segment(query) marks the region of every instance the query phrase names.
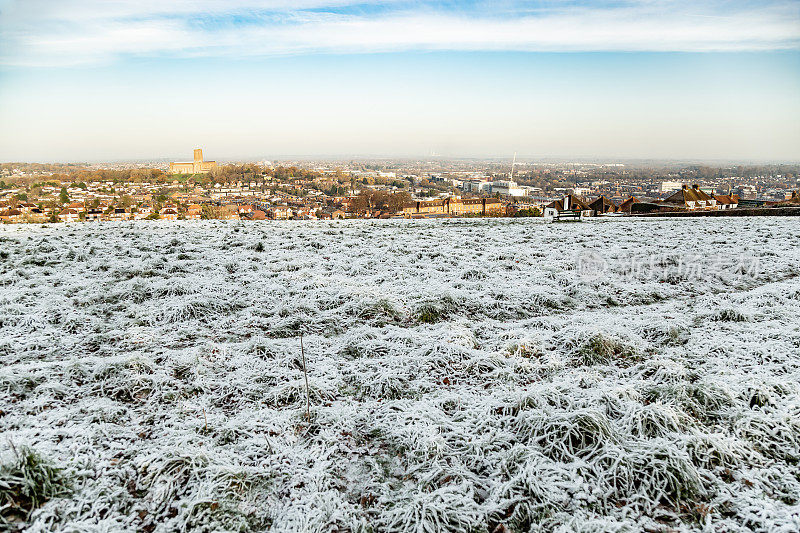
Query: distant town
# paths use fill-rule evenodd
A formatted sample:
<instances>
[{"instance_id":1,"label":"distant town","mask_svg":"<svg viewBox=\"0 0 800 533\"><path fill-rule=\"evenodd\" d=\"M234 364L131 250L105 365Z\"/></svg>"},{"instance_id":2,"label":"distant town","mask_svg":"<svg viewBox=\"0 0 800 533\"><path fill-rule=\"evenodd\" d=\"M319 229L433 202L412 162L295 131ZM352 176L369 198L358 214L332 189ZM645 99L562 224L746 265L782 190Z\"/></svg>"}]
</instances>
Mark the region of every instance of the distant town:
<instances>
[{"instance_id":1,"label":"distant town","mask_svg":"<svg viewBox=\"0 0 800 533\"><path fill-rule=\"evenodd\" d=\"M433 157L425 160L275 161L223 163L205 159L202 149L196 148L191 161L97 164L0 163L0 221L7 223L71 223L97 221L222 219L227 220L307 220L357 218L407 218L541 216L556 218L665 214L800 207L800 165L761 165L718 167L700 165L472 160L447 160Z\"/></svg>"}]
</instances>

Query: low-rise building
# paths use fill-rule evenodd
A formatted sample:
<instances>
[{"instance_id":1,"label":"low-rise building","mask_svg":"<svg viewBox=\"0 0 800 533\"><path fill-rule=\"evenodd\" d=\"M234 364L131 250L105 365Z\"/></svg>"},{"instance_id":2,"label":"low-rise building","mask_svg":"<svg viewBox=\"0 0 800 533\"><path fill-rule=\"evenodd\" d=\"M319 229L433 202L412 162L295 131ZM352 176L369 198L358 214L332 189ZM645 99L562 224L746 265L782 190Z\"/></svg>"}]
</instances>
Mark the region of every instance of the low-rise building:
<instances>
[{"instance_id":1,"label":"low-rise building","mask_svg":"<svg viewBox=\"0 0 800 533\"><path fill-rule=\"evenodd\" d=\"M448 197L443 199L414 202L403 207L403 216L408 217L445 216L462 216L466 215L489 216L498 216L503 214L505 210L505 203L498 199L488 198L471 198L465 199Z\"/></svg>"},{"instance_id":2,"label":"low-rise building","mask_svg":"<svg viewBox=\"0 0 800 533\"><path fill-rule=\"evenodd\" d=\"M109 220L116 221L125 221L130 219L130 213L128 209L122 208L114 208L110 214L109 212Z\"/></svg>"},{"instance_id":3,"label":"low-rise building","mask_svg":"<svg viewBox=\"0 0 800 533\"><path fill-rule=\"evenodd\" d=\"M0 211L0 221L9 222L21 222L23 217L23 213L19 210L15 208L11 208Z\"/></svg>"},{"instance_id":4,"label":"low-rise building","mask_svg":"<svg viewBox=\"0 0 800 533\"><path fill-rule=\"evenodd\" d=\"M596 215L606 214L611 213L615 213L617 210L617 206L610 200L602 195L589 204L589 208L594 211Z\"/></svg>"},{"instance_id":5,"label":"low-rise building","mask_svg":"<svg viewBox=\"0 0 800 533\"><path fill-rule=\"evenodd\" d=\"M67 208L62 210L59 214L59 219L63 222L67 223L76 222L80 220L80 214L76 209L72 208Z\"/></svg>"},{"instance_id":6,"label":"low-rise building","mask_svg":"<svg viewBox=\"0 0 800 533\"><path fill-rule=\"evenodd\" d=\"M185 218L188 220L200 220L202 217L202 206L198 204L189 205L185 214Z\"/></svg>"},{"instance_id":7,"label":"low-rise building","mask_svg":"<svg viewBox=\"0 0 800 533\"><path fill-rule=\"evenodd\" d=\"M631 214L633 205L639 201L636 197L631 196L621 203L618 208L618 212L626 213Z\"/></svg>"},{"instance_id":8,"label":"low-rise building","mask_svg":"<svg viewBox=\"0 0 800 533\"><path fill-rule=\"evenodd\" d=\"M177 220L179 215L177 208L173 206L166 206L159 211L159 218L166 220Z\"/></svg>"},{"instance_id":9,"label":"low-rise building","mask_svg":"<svg viewBox=\"0 0 800 533\"><path fill-rule=\"evenodd\" d=\"M90 221L97 221L101 219L103 215L103 210L98 208L91 208L86 211L85 220Z\"/></svg>"},{"instance_id":10,"label":"low-rise building","mask_svg":"<svg viewBox=\"0 0 800 533\"><path fill-rule=\"evenodd\" d=\"M516 182L508 180L494 181L491 186L491 193L498 193L505 196L518 197L523 197L526 193L525 189L521 188Z\"/></svg>"},{"instance_id":11,"label":"low-rise building","mask_svg":"<svg viewBox=\"0 0 800 533\"><path fill-rule=\"evenodd\" d=\"M134 219L139 220L145 219L151 215L152 215L153 211L150 205L146 204L139 206L133 217Z\"/></svg>"},{"instance_id":12,"label":"low-rise building","mask_svg":"<svg viewBox=\"0 0 800 533\"><path fill-rule=\"evenodd\" d=\"M569 194L560 199L549 204L545 207L543 216L553 218L564 218L568 217L573 218L591 216L593 212L589 206L579 197L573 194Z\"/></svg>"},{"instance_id":13,"label":"low-rise building","mask_svg":"<svg viewBox=\"0 0 800 533\"><path fill-rule=\"evenodd\" d=\"M467 180L462 183L461 189L467 192L484 192L489 193L492 189L492 182L484 180Z\"/></svg>"},{"instance_id":14,"label":"low-rise building","mask_svg":"<svg viewBox=\"0 0 800 533\"><path fill-rule=\"evenodd\" d=\"M271 209L269 215L270 213L271 218L278 220L287 220L293 216L292 209L287 206L276 206Z\"/></svg>"},{"instance_id":15,"label":"low-rise building","mask_svg":"<svg viewBox=\"0 0 800 533\"><path fill-rule=\"evenodd\" d=\"M714 195L713 197L716 201L718 209L723 210L733 209L738 207L739 199L738 195Z\"/></svg>"},{"instance_id":16,"label":"low-rise building","mask_svg":"<svg viewBox=\"0 0 800 533\"><path fill-rule=\"evenodd\" d=\"M664 193L673 191L681 189L683 184L678 181L663 181L660 185L660 192Z\"/></svg>"},{"instance_id":17,"label":"low-rise building","mask_svg":"<svg viewBox=\"0 0 800 533\"><path fill-rule=\"evenodd\" d=\"M716 200L700 189L698 185L693 185L691 188L684 184L682 188L663 201L668 204L677 208L690 210L705 209L717 209L717 204Z\"/></svg>"}]
</instances>

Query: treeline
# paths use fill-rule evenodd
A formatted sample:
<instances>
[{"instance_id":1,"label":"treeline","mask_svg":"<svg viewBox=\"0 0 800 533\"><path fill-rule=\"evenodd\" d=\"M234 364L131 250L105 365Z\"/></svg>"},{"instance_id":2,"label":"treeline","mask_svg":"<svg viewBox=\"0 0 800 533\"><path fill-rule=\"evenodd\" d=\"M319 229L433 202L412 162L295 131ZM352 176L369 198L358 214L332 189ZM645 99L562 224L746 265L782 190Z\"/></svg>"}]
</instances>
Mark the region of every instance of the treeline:
<instances>
[{"instance_id":1,"label":"treeline","mask_svg":"<svg viewBox=\"0 0 800 533\"><path fill-rule=\"evenodd\" d=\"M240 181L244 182L274 179L282 182L301 181L313 181L325 179L336 182L335 190L341 193L359 183L367 185L386 184L393 181L400 186L408 185L405 181L382 178L363 178L356 180L348 173L337 171L334 175L326 176L319 171L291 166L281 166L269 168L253 163L223 165L206 174L193 174L173 175L158 169L143 168L118 170L78 168L77 165L66 172L66 165L52 165L57 171L47 176L15 179L14 181L28 184L49 182L58 183L91 182L106 181L116 183L136 182L169 183L177 181L208 185L221 184ZM330 188L330 184L324 186Z\"/></svg>"},{"instance_id":2,"label":"treeline","mask_svg":"<svg viewBox=\"0 0 800 533\"><path fill-rule=\"evenodd\" d=\"M82 170L65 177L64 180L84 182L101 181L110 181L114 183L139 182L153 182L166 181L169 176L159 169L133 169L117 170L103 169L101 170Z\"/></svg>"},{"instance_id":3,"label":"treeline","mask_svg":"<svg viewBox=\"0 0 800 533\"><path fill-rule=\"evenodd\" d=\"M402 210L405 205L411 202L411 195L406 192L392 192L369 189L363 189L351 202L350 206L352 211L360 212L364 212L377 210L395 213Z\"/></svg>"},{"instance_id":4,"label":"treeline","mask_svg":"<svg viewBox=\"0 0 800 533\"><path fill-rule=\"evenodd\" d=\"M255 181L272 178L282 181L303 180L314 180L322 177L322 174L316 171L299 168L294 166L288 167L281 166L273 168L268 168L255 164L229 164L218 167L208 174L187 175L188 180L207 185L219 184L240 181L244 182Z\"/></svg>"},{"instance_id":5,"label":"treeline","mask_svg":"<svg viewBox=\"0 0 800 533\"><path fill-rule=\"evenodd\" d=\"M730 177L742 177L773 176L780 175L790 179L796 179L800 174L800 165L794 164L781 164L777 165L740 165L728 168L724 168L700 165L694 165L687 168L686 170L699 178L718 179L722 179Z\"/></svg>"},{"instance_id":6,"label":"treeline","mask_svg":"<svg viewBox=\"0 0 800 533\"><path fill-rule=\"evenodd\" d=\"M171 181L171 176L158 169L129 169L121 170L101 169L93 170L82 168L67 173L61 172L52 173L48 176L32 176L12 178L13 182L18 185L25 185L29 187L58 186L65 184L84 184L88 182L109 182L118 183L141 182L164 182Z\"/></svg>"},{"instance_id":7,"label":"treeline","mask_svg":"<svg viewBox=\"0 0 800 533\"><path fill-rule=\"evenodd\" d=\"M35 163L13 162L7 163L0 163L0 171L7 170L12 171L16 170L26 173L42 173L46 172L67 174L77 170L88 168L88 163Z\"/></svg>"}]
</instances>

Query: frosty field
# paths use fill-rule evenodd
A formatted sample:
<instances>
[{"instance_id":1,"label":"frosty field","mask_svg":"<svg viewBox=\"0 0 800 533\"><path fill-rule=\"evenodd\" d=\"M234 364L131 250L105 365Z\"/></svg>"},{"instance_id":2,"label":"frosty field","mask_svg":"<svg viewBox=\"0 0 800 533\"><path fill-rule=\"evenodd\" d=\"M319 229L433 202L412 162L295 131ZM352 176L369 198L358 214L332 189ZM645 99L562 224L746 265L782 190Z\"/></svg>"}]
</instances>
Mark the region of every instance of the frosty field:
<instances>
[{"instance_id":1,"label":"frosty field","mask_svg":"<svg viewBox=\"0 0 800 533\"><path fill-rule=\"evenodd\" d=\"M395 221L122 223L0 227L0 528L76 531L467 531L799 531L800 519L800 220L767 217L733 219L602 220L550 225L533 219ZM303 331L311 404L309 421L299 335Z\"/></svg>"}]
</instances>

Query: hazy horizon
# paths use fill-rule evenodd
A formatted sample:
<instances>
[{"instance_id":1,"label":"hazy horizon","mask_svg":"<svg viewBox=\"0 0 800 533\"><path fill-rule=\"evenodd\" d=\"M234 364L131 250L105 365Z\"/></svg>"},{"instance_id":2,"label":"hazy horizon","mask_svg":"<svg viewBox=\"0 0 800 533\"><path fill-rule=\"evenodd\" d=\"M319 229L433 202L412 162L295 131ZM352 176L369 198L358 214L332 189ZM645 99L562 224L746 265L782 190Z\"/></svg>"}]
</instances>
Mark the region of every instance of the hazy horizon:
<instances>
[{"instance_id":1,"label":"hazy horizon","mask_svg":"<svg viewBox=\"0 0 800 533\"><path fill-rule=\"evenodd\" d=\"M356 161L373 162L381 161L390 162L457 161L482 163L509 164L516 158L517 165L557 165L580 164L610 165L619 164L632 167L640 166L677 167L690 165L721 166L791 165L800 164L800 158L794 159L721 159L699 158L621 158L610 156L550 156L534 157L517 154L499 155L475 156L466 155L460 156L413 154L388 155L382 154L274 154L213 157L204 150L204 159L214 160L222 164L259 163L266 161L273 163L286 163L292 161L306 162L347 163ZM18 163L33 164L97 165L108 164L138 164L145 165L149 163L165 164L173 161L190 160L186 153L181 154L134 158L121 157L104 159L52 159L22 160L18 159L0 160L0 164ZM203 148L201 145L192 148Z\"/></svg>"},{"instance_id":2,"label":"hazy horizon","mask_svg":"<svg viewBox=\"0 0 800 533\"><path fill-rule=\"evenodd\" d=\"M444 158L493 158L513 155L530 159L677 160L743 162L795 162L800 158L800 3L792 1L712 1L700 6L681 0L654 3L646 0L615 2L427 2L398 0L368 3L345 0L124 1L74 0L0 0L0 122L0 161L87 161L188 159L194 147L203 147L208 159L231 160L289 157L341 157L424 158L435 152Z\"/></svg>"}]
</instances>

